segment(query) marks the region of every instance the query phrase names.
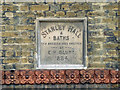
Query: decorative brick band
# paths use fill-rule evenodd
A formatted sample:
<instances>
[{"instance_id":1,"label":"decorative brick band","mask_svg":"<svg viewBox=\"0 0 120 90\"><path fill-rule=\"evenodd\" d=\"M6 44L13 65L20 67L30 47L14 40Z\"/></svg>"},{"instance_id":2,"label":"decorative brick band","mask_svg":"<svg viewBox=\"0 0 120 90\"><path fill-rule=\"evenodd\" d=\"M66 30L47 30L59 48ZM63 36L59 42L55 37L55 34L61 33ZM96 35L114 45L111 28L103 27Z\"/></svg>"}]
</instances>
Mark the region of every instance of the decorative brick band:
<instances>
[{"instance_id":1,"label":"decorative brick band","mask_svg":"<svg viewBox=\"0 0 120 90\"><path fill-rule=\"evenodd\" d=\"M58 84L56 83L60 84L64 83L68 84L73 83L77 84L80 83L84 84L85 83L90 83L90 84L94 83L98 83L98 84L102 83L106 84L111 83L120 83L120 71L111 70L101 69L90 69L88 70L16 70L6 71L2 71L2 84L40 84L42 83L47 84L49 83Z\"/></svg>"}]
</instances>

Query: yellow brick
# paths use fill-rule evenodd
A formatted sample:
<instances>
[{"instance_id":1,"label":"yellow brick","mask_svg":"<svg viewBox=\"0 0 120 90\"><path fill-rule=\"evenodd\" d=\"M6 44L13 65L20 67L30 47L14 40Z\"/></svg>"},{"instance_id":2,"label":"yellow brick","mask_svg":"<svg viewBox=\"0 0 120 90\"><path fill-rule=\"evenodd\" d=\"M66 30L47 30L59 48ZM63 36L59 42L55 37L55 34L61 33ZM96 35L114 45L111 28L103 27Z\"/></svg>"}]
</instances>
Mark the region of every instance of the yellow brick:
<instances>
[{"instance_id":1,"label":"yellow brick","mask_svg":"<svg viewBox=\"0 0 120 90\"><path fill-rule=\"evenodd\" d=\"M119 36L120 38L120 31L113 31L114 35L114 36L118 37Z\"/></svg>"},{"instance_id":2,"label":"yellow brick","mask_svg":"<svg viewBox=\"0 0 120 90\"><path fill-rule=\"evenodd\" d=\"M19 62L19 59L6 59L8 60L3 60L3 63L14 63L12 64L17 63Z\"/></svg>"},{"instance_id":3,"label":"yellow brick","mask_svg":"<svg viewBox=\"0 0 120 90\"><path fill-rule=\"evenodd\" d=\"M14 38L8 38L7 41L7 43L14 43L15 42Z\"/></svg>"},{"instance_id":4,"label":"yellow brick","mask_svg":"<svg viewBox=\"0 0 120 90\"><path fill-rule=\"evenodd\" d=\"M112 51L108 51L108 55L111 56L116 56L117 54L116 50L110 50Z\"/></svg>"},{"instance_id":5,"label":"yellow brick","mask_svg":"<svg viewBox=\"0 0 120 90\"><path fill-rule=\"evenodd\" d=\"M19 51L15 51L15 56L21 56L21 52Z\"/></svg>"},{"instance_id":6,"label":"yellow brick","mask_svg":"<svg viewBox=\"0 0 120 90\"><path fill-rule=\"evenodd\" d=\"M111 29L116 30L116 25L112 24L107 24L108 28Z\"/></svg>"},{"instance_id":7,"label":"yellow brick","mask_svg":"<svg viewBox=\"0 0 120 90\"><path fill-rule=\"evenodd\" d=\"M116 13L118 13L119 16L120 14L120 10Z\"/></svg>"},{"instance_id":8,"label":"yellow brick","mask_svg":"<svg viewBox=\"0 0 120 90\"><path fill-rule=\"evenodd\" d=\"M19 33L17 32L2 32L2 37L14 37L19 36Z\"/></svg>"},{"instance_id":9,"label":"yellow brick","mask_svg":"<svg viewBox=\"0 0 120 90\"><path fill-rule=\"evenodd\" d=\"M91 10L91 8L89 4L88 3L84 3L82 6L82 10Z\"/></svg>"},{"instance_id":10,"label":"yellow brick","mask_svg":"<svg viewBox=\"0 0 120 90\"><path fill-rule=\"evenodd\" d=\"M102 11L91 11L87 13L87 16L105 16L105 13Z\"/></svg>"},{"instance_id":11,"label":"yellow brick","mask_svg":"<svg viewBox=\"0 0 120 90\"><path fill-rule=\"evenodd\" d=\"M34 69L34 65L32 64L19 64L17 65L16 63L16 69L22 69L20 70L24 69L22 70L27 69Z\"/></svg>"},{"instance_id":12,"label":"yellow brick","mask_svg":"<svg viewBox=\"0 0 120 90\"><path fill-rule=\"evenodd\" d=\"M5 31L10 30L14 30L14 26L10 25L6 25L4 28L4 30L7 30Z\"/></svg>"},{"instance_id":13,"label":"yellow brick","mask_svg":"<svg viewBox=\"0 0 120 90\"><path fill-rule=\"evenodd\" d=\"M5 13L6 17L13 17L13 13L11 12L7 12Z\"/></svg>"},{"instance_id":14,"label":"yellow brick","mask_svg":"<svg viewBox=\"0 0 120 90\"><path fill-rule=\"evenodd\" d=\"M28 11L29 10L28 6L20 6L20 10L23 11Z\"/></svg>"},{"instance_id":15,"label":"yellow brick","mask_svg":"<svg viewBox=\"0 0 120 90\"><path fill-rule=\"evenodd\" d=\"M99 68L106 68L106 65L102 63L89 63L88 68L96 68L94 69Z\"/></svg>"},{"instance_id":16,"label":"yellow brick","mask_svg":"<svg viewBox=\"0 0 120 90\"><path fill-rule=\"evenodd\" d=\"M28 32L21 32L22 37L23 36L27 36L28 34Z\"/></svg>"},{"instance_id":17,"label":"yellow brick","mask_svg":"<svg viewBox=\"0 0 120 90\"><path fill-rule=\"evenodd\" d=\"M22 50L26 50L35 49L35 46L33 45L23 45L21 46Z\"/></svg>"},{"instance_id":18,"label":"yellow brick","mask_svg":"<svg viewBox=\"0 0 120 90\"><path fill-rule=\"evenodd\" d=\"M22 57L26 57L31 55L31 52L22 52Z\"/></svg>"},{"instance_id":19,"label":"yellow brick","mask_svg":"<svg viewBox=\"0 0 120 90\"><path fill-rule=\"evenodd\" d=\"M13 56L14 53L12 52L7 51L6 54L6 56Z\"/></svg>"},{"instance_id":20,"label":"yellow brick","mask_svg":"<svg viewBox=\"0 0 120 90\"><path fill-rule=\"evenodd\" d=\"M78 4L80 3L74 3L76 4L71 4L73 5L69 8L73 11L83 10L82 9L82 5Z\"/></svg>"},{"instance_id":21,"label":"yellow brick","mask_svg":"<svg viewBox=\"0 0 120 90\"><path fill-rule=\"evenodd\" d=\"M21 63L28 63L28 58L22 58L21 61Z\"/></svg>"},{"instance_id":22,"label":"yellow brick","mask_svg":"<svg viewBox=\"0 0 120 90\"><path fill-rule=\"evenodd\" d=\"M60 11L56 12L56 15L54 15L58 17L65 16L65 12L63 11Z\"/></svg>"},{"instance_id":23,"label":"yellow brick","mask_svg":"<svg viewBox=\"0 0 120 90\"><path fill-rule=\"evenodd\" d=\"M48 4L46 5L32 5L30 9L33 11L38 11L39 10L44 11L45 10L49 10L49 5Z\"/></svg>"},{"instance_id":24,"label":"yellow brick","mask_svg":"<svg viewBox=\"0 0 120 90\"><path fill-rule=\"evenodd\" d=\"M50 11L48 12L46 12L46 16L54 16L54 13Z\"/></svg>"},{"instance_id":25,"label":"yellow brick","mask_svg":"<svg viewBox=\"0 0 120 90\"><path fill-rule=\"evenodd\" d=\"M108 10L118 10L118 3L113 4L115 3L113 3L108 5L103 6L103 9Z\"/></svg>"},{"instance_id":26,"label":"yellow brick","mask_svg":"<svg viewBox=\"0 0 120 90\"><path fill-rule=\"evenodd\" d=\"M19 43L33 43L32 39L26 38L16 38L16 41Z\"/></svg>"},{"instance_id":27,"label":"yellow brick","mask_svg":"<svg viewBox=\"0 0 120 90\"><path fill-rule=\"evenodd\" d=\"M115 59L113 59L109 57L107 57L102 60L105 62L117 61L118 59L113 58Z\"/></svg>"},{"instance_id":28,"label":"yellow brick","mask_svg":"<svg viewBox=\"0 0 120 90\"><path fill-rule=\"evenodd\" d=\"M2 55L2 51L0 51L0 58Z\"/></svg>"},{"instance_id":29,"label":"yellow brick","mask_svg":"<svg viewBox=\"0 0 120 90\"><path fill-rule=\"evenodd\" d=\"M28 25L26 26L16 26L16 30L34 30L35 28L35 26L32 26Z\"/></svg>"},{"instance_id":30,"label":"yellow brick","mask_svg":"<svg viewBox=\"0 0 120 90\"><path fill-rule=\"evenodd\" d=\"M98 56L97 57L93 56L95 57L90 58L92 57L88 57L88 60L94 62L99 62L102 57Z\"/></svg>"},{"instance_id":31,"label":"yellow brick","mask_svg":"<svg viewBox=\"0 0 120 90\"><path fill-rule=\"evenodd\" d=\"M74 12L67 12L66 16L71 17L77 16L76 15L76 13Z\"/></svg>"},{"instance_id":32,"label":"yellow brick","mask_svg":"<svg viewBox=\"0 0 120 90\"><path fill-rule=\"evenodd\" d=\"M106 48L112 48L110 49L115 48L119 45L115 43L113 44L104 44L103 47Z\"/></svg>"},{"instance_id":33,"label":"yellow brick","mask_svg":"<svg viewBox=\"0 0 120 90\"><path fill-rule=\"evenodd\" d=\"M69 5L67 4L63 5L62 4L62 9L65 10L69 10Z\"/></svg>"},{"instance_id":34,"label":"yellow brick","mask_svg":"<svg viewBox=\"0 0 120 90\"><path fill-rule=\"evenodd\" d=\"M44 13L42 12L37 12L36 16L37 15L39 17L44 16Z\"/></svg>"},{"instance_id":35,"label":"yellow brick","mask_svg":"<svg viewBox=\"0 0 120 90\"><path fill-rule=\"evenodd\" d=\"M82 3L84 4L80 3L82 4L78 3L74 3L76 4L71 4L73 5L69 8L73 11L86 10L90 10L91 9L89 4L87 3Z\"/></svg>"},{"instance_id":36,"label":"yellow brick","mask_svg":"<svg viewBox=\"0 0 120 90\"><path fill-rule=\"evenodd\" d=\"M96 37L92 37L87 39L89 40L87 41L94 42L105 42L105 38L103 37L98 37L94 38Z\"/></svg>"},{"instance_id":37,"label":"yellow brick","mask_svg":"<svg viewBox=\"0 0 120 90\"><path fill-rule=\"evenodd\" d=\"M111 18L103 18L102 22L105 23L112 23L113 21L113 19Z\"/></svg>"},{"instance_id":38,"label":"yellow brick","mask_svg":"<svg viewBox=\"0 0 120 90\"><path fill-rule=\"evenodd\" d=\"M3 11L13 11L14 9L14 7L13 6L3 5L2 8Z\"/></svg>"}]
</instances>

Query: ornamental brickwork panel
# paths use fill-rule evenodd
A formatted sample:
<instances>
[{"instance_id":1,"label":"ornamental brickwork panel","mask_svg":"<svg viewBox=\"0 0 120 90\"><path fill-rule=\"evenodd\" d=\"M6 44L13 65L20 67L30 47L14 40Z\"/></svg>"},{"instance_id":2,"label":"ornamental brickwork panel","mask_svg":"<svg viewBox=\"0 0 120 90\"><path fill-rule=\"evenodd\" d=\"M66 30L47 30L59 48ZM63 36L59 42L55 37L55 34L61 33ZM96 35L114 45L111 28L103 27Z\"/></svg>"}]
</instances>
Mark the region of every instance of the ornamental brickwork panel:
<instances>
[{"instance_id":1,"label":"ornamental brickwork panel","mask_svg":"<svg viewBox=\"0 0 120 90\"><path fill-rule=\"evenodd\" d=\"M64 83L68 84L72 83L76 84L80 83L83 84L87 83L91 84L95 83L102 84L100 83L105 84L107 84L112 83L112 84L116 83L120 83L120 71L113 70L97 69L92 69L84 70L80 69L82 70L16 70L2 71L2 84L46 84L50 83L55 84L66 84Z\"/></svg>"}]
</instances>

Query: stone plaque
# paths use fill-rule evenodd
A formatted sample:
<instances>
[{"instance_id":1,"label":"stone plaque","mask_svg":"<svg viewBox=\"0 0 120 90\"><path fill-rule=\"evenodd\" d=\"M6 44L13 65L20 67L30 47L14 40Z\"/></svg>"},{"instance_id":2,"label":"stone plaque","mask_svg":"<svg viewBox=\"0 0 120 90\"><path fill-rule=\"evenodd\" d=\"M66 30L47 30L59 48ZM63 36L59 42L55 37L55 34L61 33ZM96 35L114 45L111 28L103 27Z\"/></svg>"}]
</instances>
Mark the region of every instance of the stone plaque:
<instances>
[{"instance_id":1,"label":"stone plaque","mask_svg":"<svg viewBox=\"0 0 120 90\"><path fill-rule=\"evenodd\" d=\"M41 69L75 69L86 68L86 53L87 35L87 31L86 27L87 21L86 23L86 18L81 19L77 18L59 18L54 18L52 19L37 19L36 31L37 39L37 52L38 68Z\"/></svg>"}]
</instances>

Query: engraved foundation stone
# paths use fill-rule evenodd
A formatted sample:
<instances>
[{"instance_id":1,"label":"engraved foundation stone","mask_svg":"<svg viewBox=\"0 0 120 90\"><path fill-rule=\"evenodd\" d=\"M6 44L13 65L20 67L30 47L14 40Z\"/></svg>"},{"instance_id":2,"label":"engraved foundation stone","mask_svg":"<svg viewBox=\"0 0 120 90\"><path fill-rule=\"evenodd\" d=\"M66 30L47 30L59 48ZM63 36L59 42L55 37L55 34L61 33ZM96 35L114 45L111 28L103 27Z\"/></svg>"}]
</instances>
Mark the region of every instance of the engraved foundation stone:
<instances>
[{"instance_id":1,"label":"engraved foundation stone","mask_svg":"<svg viewBox=\"0 0 120 90\"><path fill-rule=\"evenodd\" d=\"M37 19L36 29L36 33L37 41L36 39L37 45L37 58L38 64L37 68L42 69L79 69L86 68L86 62L87 38L87 26L86 28L87 23L87 19L85 18L51 18L51 19L46 18L44 19Z\"/></svg>"}]
</instances>

